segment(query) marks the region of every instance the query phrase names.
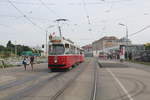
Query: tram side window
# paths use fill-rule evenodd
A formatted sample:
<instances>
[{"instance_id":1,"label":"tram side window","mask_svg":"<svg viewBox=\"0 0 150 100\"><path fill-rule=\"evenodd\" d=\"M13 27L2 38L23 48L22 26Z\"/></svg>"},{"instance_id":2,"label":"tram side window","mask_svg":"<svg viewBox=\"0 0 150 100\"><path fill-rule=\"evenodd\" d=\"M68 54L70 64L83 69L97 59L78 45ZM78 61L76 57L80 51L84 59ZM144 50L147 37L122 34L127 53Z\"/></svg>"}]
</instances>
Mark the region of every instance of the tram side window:
<instances>
[{"instance_id":1,"label":"tram side window","mask_svg":"<svg viewBox=\"0 0 150 100\"><path fill-rule=\"evenodd\" d=\"M77 50L77 54L80 54L80 50L78 48Z\"/></svg>"},{"instance_id":2,"label":"tram side window","mask_svg":"<svg viewBox=\"0 0 150 100\"><path fill-rule=\"evenodd\" d=\"M66 48L65 53L66 54L72 54L72 52L70 48Z\"/></svg>"},{"instance_id":3,"label":"tram side window","mask_svg":"<svg viewBox=\"0 0 150 100\"><path fill-rule=\"evenodd\" d=\"M70 49L69 44L65 44L65 54L71 54L71 53Z\"/></svg>"},{"instance_id":4,"label":"tram side window","mask_svg":"<svg viewBox=\"0 0 150 100\"><path fill-rule=\"evenodd\" d=\"M65 48L69 48L69 44L65 44Z\"/></svg>"},{"instance_id":5,"label":"tram side window","mask_svg":"<svg viewBox=\"0 0 150 100\"><path fill-rule=\"evenodd\" d=\"M75 47L73 45L71 48L71 54L75 54Z\"/></svg>"}]
</instances>

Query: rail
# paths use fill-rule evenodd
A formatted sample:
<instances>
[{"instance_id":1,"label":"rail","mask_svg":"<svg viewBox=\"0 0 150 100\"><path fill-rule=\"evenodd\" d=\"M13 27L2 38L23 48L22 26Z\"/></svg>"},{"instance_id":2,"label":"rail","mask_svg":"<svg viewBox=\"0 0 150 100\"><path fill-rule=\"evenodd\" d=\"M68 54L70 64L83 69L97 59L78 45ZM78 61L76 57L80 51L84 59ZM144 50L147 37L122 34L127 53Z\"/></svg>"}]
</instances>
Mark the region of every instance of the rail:
<instances>
[{"instance_id":1,"label":"rail","mask_svg":"<svg viewBox=\"0 0 150 100\"><path fill-rule=\"evenodd\" d=\"M97 70L98 64L99 63L95 62L94 71L94 77L93 86L93 90L91 95L91 99L89 100L96 100L97 88L98 75L96 74L98 73Z\"/></svg>"},{"instance_id":2,"label":"rail","mask_svg":"<svg viewBox=\"0 0 150 100\"><path fill-rule=\"evenodd\" d=\"M71 79L62 87L64 88L62 88L53 96L52 97L50 100L57 100L59 96L61 96L68 87L70 87L75 80L76 79L77 79L80 74L86 69L84 68L82 68L79 73L78 73Z\"/></svg>"}]
</instances>

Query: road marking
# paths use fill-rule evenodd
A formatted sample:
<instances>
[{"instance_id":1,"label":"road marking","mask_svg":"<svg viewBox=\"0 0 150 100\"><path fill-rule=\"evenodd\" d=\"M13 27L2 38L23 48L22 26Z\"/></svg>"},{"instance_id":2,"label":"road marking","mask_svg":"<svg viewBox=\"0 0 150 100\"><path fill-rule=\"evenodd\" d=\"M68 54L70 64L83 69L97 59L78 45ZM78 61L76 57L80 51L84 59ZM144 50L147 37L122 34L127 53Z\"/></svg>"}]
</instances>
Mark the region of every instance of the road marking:
<instances>
[{"instance_id":1,"label":"road marking","mask_svg":"<svg viewBox=\"0 0 150 100\"><path fill-rule=\"evenodd\" d=\"M108 72L109 72L119 85L125 93L129 99L130 100L134 100L130 94L129 94L127 90L119 80L112 71L108 68L106 68Z\"/></svg>"},{"instance_id":2,"label":"road marking","mask_svg":"<svg viewBox=\"0 0 150 100\"><path fill-rule=\"evenodd\" d=\"M95 71L95 79L94 90L93 99L91 100L96 100L96 96L97 86L97 71ZM97 66L96 65L96 67L97 67Z\"/></svg>"}]
</instances>

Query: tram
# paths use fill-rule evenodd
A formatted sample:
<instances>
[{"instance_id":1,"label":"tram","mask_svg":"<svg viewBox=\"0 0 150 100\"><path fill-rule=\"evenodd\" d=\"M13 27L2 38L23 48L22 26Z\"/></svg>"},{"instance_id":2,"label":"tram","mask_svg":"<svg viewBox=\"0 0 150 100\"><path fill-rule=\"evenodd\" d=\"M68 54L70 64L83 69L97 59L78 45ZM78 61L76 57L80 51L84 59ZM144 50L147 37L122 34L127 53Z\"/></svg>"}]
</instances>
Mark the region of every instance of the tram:
<instances>
[{"instance_id":1,"label":"tram","mask_svg":"<svg viewBox=\"0 0 150 100\"><path fill-rule=\"evenodd\" d=\"M48 67L50 70L57 69L69 69L74 65L80 63L84 61L84 58L83 49L75 45L74 42L70 41L72 40L66 39L63 37L53 36L53 37L51 36L49 37L48 50L49 48L48 53L49 53L48 58Z\"/></svg>"}]
</instances>

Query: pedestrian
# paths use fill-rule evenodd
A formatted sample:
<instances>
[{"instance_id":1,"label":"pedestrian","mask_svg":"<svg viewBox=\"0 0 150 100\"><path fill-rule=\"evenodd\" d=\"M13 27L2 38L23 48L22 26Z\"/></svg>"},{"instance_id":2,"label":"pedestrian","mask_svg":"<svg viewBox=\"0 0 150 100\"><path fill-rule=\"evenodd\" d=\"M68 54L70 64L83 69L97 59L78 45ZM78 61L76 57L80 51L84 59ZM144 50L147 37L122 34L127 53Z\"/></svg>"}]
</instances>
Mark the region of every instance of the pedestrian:
<instances>
[{"instance_id":1,"label":"pedestrian","mask_svg":"<svg viewBox=\"0 0 150 100\"><path fill-rule=\"evenodd\" d=\"M27 57L25 55L22 62L22 64L24 65L25 71L26 69L27 61Z\"/></svg>"},{"instance_id":2,"label":"pedestrian","mask_svg":"<svg viewBox=\"0 0 150 100\"><path fill-rule=\"evenodd\" d=\"M30 62L32 70L33 72L33 68L34 60L34 56L31 56L30 58Z\"/></svg>"}]
</instances>

